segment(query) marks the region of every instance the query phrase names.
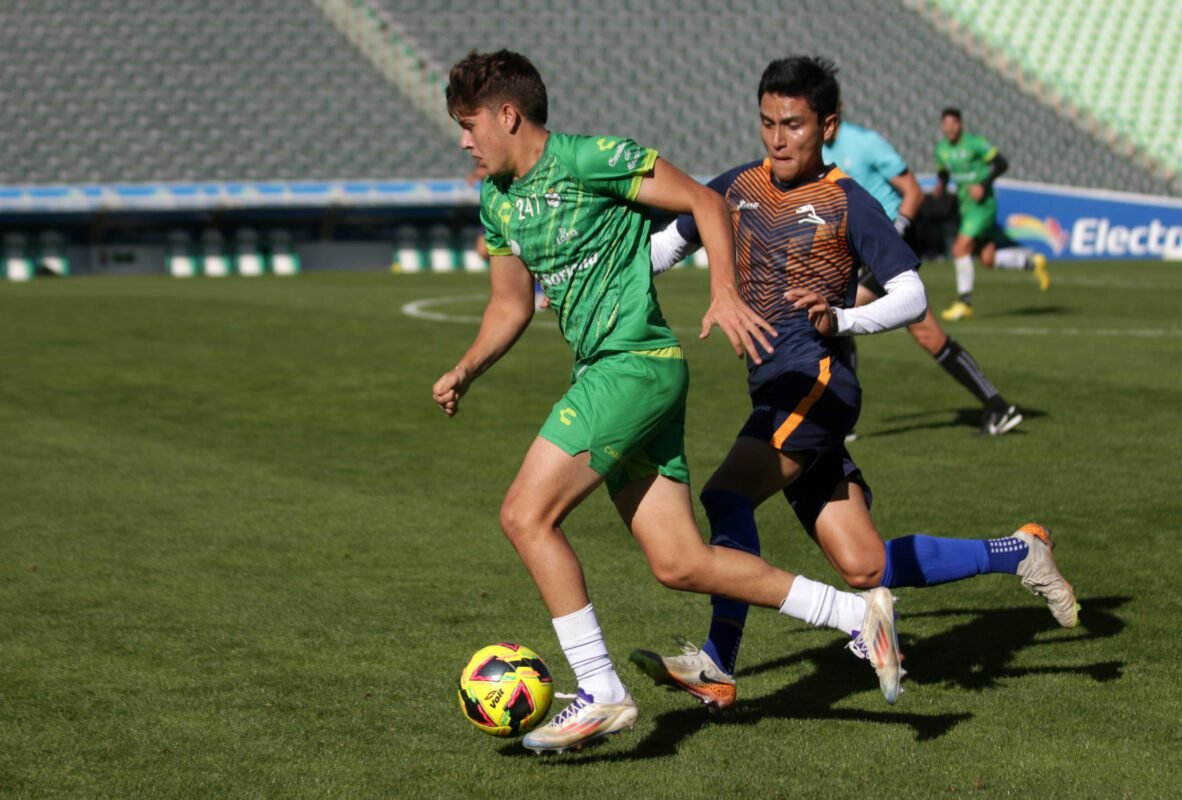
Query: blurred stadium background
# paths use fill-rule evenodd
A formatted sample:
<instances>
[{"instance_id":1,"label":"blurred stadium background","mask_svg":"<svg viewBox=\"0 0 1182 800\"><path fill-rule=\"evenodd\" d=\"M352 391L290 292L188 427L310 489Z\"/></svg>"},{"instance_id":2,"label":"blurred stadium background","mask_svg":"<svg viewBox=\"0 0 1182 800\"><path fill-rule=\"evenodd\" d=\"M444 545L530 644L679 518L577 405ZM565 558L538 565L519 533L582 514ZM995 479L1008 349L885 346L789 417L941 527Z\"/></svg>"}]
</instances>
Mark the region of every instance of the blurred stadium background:
<instances>
[{"instance_id":1,"label":"blurred stadium background","mask_svg":"<svg viewBox=\"0 0 1182 800\"><path fill-rule=\"evenodd\" d=\"M988 136L1010 160L1009 180L1143 195L1181 213L1182 145L1182 5L1175 0L1050 0L1036 4L1012 0L611 0L579 5L538 0L249 0L10 0L0 8L0 88L8 121L0 129L0 216L8 276L15 279L50 273L282 274L307 269L481 269L471 251L477 192L464 182L470 165L442 103L447 67L470 50L511 47L532 57L551 89L551 129L630 135L701 178L762 155L753 121L755 83L768 60L793 52L827 55L839 64L848 118L885 132L919 175L932 173L939 112L947 104L963 108L968 129Z\"/></svg>"}]
</instances>

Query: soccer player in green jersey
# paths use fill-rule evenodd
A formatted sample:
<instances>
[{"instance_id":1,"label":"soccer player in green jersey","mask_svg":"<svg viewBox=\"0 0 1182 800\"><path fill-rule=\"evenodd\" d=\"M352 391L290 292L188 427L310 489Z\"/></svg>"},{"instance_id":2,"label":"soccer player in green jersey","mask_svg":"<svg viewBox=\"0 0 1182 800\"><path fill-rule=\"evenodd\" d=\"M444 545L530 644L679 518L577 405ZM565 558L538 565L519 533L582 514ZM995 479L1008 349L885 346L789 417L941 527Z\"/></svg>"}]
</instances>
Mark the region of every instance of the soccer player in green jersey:
<instances>
[{"instance_id":1,"label":"soccer player in green jersey","mask_svg":"<svg viewBox=\"0 0 1182 800\"><path fill-rule=\"evenodd\" d=\"M958 299L940 315L948 322L972 317L972 293L974 282L973 253L979 250L982 263L989 268L1033 270L1041 290L1049 289L1050 282L1045 256L1021 246L997 246L1008 242L997 221L997 201L992 184L1008 167L1008 161L985 137L965 131L960 110L946 107L941 114L941 139L934 150L939 178L933 195L943 196L950 178L955 181L961 222L953 248Z\"/></svg>"},{"instance_id":2,"label":"soccer player in green jersey","mask_svg":"<svg viewBox=\"0 0 1182 800\"><path fill-rule=\"evenodd\" d=\"M730 597L851 634L856 629L879 650L872 661L889 702L897 697L901 674L890 591L878 588L864 596L795 577L740 549L706 545L694 519L683 443L688 373L678 341L663 319L652 284L647 205L693 216L711 262L711 304L702 320L701 337L718 324L736 351L758 363L770 352L771 326L740 300L735 282L734 244L725 200L660 158L656 151L619 137L575 136L547 131L547 94L539 73L523 55L505 51L470 55L452 67L447 88L448 111L462 128L460 143L488 174L481 191L481 214L490 255L490 297L476 338L457 364L434 383L433 400L451 417L473 381L509 350L533 317L533 279L541 283L575 359L570 390L558 401L530 447L500 509L500 524L534 581L552 617L558 640L578 680L578 697L548 724L528 733L523 744L533 751L561 751L633 726L638 710L614 669L590 600L580 562L559 525L603 482L659 582L671 588Z\"/></svg>"}]
</instances>

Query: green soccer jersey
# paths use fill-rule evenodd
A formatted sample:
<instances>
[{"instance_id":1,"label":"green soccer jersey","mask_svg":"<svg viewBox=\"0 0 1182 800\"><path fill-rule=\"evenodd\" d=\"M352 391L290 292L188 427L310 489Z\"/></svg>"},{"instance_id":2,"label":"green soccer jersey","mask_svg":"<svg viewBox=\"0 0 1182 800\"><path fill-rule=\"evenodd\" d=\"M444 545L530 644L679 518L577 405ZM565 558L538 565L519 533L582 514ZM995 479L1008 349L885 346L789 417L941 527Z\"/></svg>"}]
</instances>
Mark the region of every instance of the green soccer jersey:
<instances>
[{"instance_id":1,"label":"green soccer jersey","mask_svg":"<svg viewBox=\"0 0 1182 800\"><path fill-rule=\"evenodd\" d=\"M659 154L628 139L551 133L537 163L521 179L491 178L484 181L481 194L481 216L490 255L518 255L543 288L558 319L560 329L573 351L577 363L586 363L601 353L656 350L679 344L661 313L652 284L648 214L635 203L643 175L651 171Z\"/></svg>"},{"instance_id":2,"label":"green soccer jersey","mask_svg":"<svg viewBox=\"0 0 1182 800\"><path fill-rule=\"evenodd\" d=\"M961 203L972 202L967 189L973 184L980 183L988 177L991 171L990 163L999 151L985 138L965 131L960 137L957 143L953 144L946 139L942 139L936 144L935 155L938 170L948 172L957 185L958 198Z\"/></svg>"}]
</instances>

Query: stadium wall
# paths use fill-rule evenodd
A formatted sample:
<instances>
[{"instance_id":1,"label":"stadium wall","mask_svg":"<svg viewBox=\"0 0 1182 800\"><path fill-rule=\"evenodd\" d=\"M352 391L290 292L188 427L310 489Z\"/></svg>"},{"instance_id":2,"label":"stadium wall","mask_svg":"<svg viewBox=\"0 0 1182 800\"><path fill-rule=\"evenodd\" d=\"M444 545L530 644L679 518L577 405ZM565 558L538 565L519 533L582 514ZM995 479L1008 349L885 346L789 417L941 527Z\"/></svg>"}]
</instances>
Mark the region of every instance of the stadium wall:
<instances>
[{"instance_id":1,"label":"stadium wall","mask_svg":"<svg viewBox=\"0 0 1182 800\"><path fill-rule=\"evenodd\" d=\"M477 233L477 191L463 181L335 182L167 184L126 186L0 187L0 222L5 275L11 280L27 280L38 274L170 274L176 277L281 274L310 270L474 271L485 268L472 247ZM998 181L999 220L1009 237L1057 259L1129 259L1182 260L1182 200L1005 180ZM922 175L920 183L930 188L935 179Z\"/></svg>"}]
</instances>

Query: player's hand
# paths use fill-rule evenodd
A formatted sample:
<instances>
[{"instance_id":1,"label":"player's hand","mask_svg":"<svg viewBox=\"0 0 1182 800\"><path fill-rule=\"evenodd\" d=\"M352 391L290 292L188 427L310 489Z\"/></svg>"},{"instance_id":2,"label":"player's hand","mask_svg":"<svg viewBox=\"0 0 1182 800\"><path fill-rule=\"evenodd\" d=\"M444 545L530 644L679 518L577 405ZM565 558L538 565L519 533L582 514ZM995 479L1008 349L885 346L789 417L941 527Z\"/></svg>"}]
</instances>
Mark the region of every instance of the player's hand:
<instances>
[{"instance_id":1,"label":"player's hand","mask_svg":"<svg viewBox=\"0 0 1182 800\"><path fill-rule=\"evenodd\" d=\"M465 394L472 380L470 371L462 366L457 366L440 377L433 386L433 398L447 416L452 417L457 413L460 398Z\"/></svg>"},{"instance_id":2,"label":"player's hand","mask_svg":"<svg viewBox=\"0 0 1182 800\"><path fill-rule=\"evenodd\" d=\"M837 332L837 326L835 317L827 300L813 289L795 288L785 292L784 298L793 303L793 308L806 310L810 322L822 336L834 336Z\"/></svg>"},{"instance_id":3,"label":"player's hand","mask_svg":"<svg viewBox=\"0 0 1182 800\"><path fill-rule=\"evenodd\" d=\"M762 364L762 356L757 346L762 347L763 351L770 354L773 350L768 333L773 335L777 332L773 326L753 311L738 295L737 291L728 291L715 296L702 320L700 339L706 339L715 324L723 330L736 354L740 359L746 352L756 364Z\"/></svg>"},{"instance_id":4,"label":"player's hand","mask_svg":"<svg viewBox=\"0 0 1182 800\"><path fill-rule=\"evenodd\" d=\"M981 184L974 184L969 187L969 196L976 202L981 202L986 197L987 191L986 187Z\"/></svg>"}]
</instances>

